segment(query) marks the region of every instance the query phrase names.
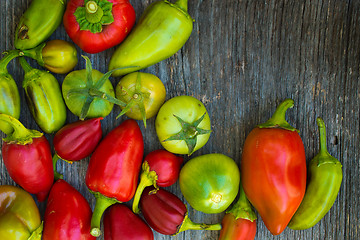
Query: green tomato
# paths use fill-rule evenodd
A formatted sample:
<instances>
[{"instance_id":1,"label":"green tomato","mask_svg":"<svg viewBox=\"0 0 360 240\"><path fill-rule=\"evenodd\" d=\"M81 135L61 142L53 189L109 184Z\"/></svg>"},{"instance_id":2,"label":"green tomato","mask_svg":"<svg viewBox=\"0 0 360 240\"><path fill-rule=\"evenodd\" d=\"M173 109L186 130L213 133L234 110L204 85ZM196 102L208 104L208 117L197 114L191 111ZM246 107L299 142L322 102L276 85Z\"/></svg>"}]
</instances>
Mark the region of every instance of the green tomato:
<instances>
[{"instance_id":1,"label":"green tomato","mask_svg":"<svg viewBox=\"0 0 360 240\"><path fill-rule=\"evenodd\" d=\"M117 85L115 90L116 92L116 98L126 103L126 106L121 106L122 112L118 115L120 116L124 114L130 118L137 120L143 120L145 126L146 128L146 119L148 119L155 116L162 104L164 103L166 95L166 90L164 85L160 79L156 76L152 74L148 73L139 72L135 72L127 75L122 78Z\"/></svg>"},{"instance_id":2,"label":"green tomato","mask_svg":"<svg viewBox=\"0 0 360 240\"><path fill-rule=\"evenodd\" d=\"M163 147L168 151L177 154L186 154L190 155L197 150L204 146L210 137L211 129L210 119L206 109L202 102L195 98L190 96L178 96L169 100L163 104L159 111L155 121L155 124L157 135Z\"/></svg>"},{"instance_id":3,"label":"green tomato","mask_svg":"<svg viewBox=\"0 0 360 240\"><path fill-rule=\"evenodd\" d=\"M240 172L237 165L233 159L222 154L206 154L194 158L188 161L181 169L179 177L180 188L183 195L189 204L195 209L202 212L210 214L213 213L219 213L225 211L234 200L238 194L240 181Z\"/></svg>"}]
</instances>

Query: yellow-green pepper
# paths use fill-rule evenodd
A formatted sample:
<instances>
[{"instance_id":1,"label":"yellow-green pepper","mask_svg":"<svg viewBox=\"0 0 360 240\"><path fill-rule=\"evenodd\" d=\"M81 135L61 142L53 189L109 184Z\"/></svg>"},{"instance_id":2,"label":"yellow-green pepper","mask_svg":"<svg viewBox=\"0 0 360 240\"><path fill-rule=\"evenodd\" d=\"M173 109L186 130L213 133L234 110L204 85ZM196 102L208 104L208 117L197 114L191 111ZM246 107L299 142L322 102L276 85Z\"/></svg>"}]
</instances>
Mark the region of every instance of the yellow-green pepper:
<instances>
[{"instance_id":1,"label":"yellow-green pepper","mask_svg":"<svg viewBox=\"0 0 360 240\"><path fill-rule=\"evenodd\" d=\"M36 204L31 195L24 190L18 187L7 185L2 185L0 188L0 239L5 240L40 240L42 235L43 226L38 208Z\"/></svg>"},{"instance_id":2,"label":"yellow-green pepper","mask_svg":"<svg viewBox=\"0 0 360 240\"><path fill-rule=\"evenodd\" d=\"M33 117L40 128L47 133L52 133L57 131L65 124L66 118L66 108L58 81L53 75L48 72L33 68L28 64L24 57L20 57L20 63L25 72L24 79L22 84L24 89L28 106Z\"/></svg>"},{"instance_id":3,"label":"yellow-green pepper","mask_svg":"<svg viewBox=\"0 0 360 240\"><path fill-rule=\"evenodd\" d=\"M309 178L305 195L298 209L292 218L288 226L290 228L294 230L301 230L311 228L321 220L330 209L334 203L339 192L342 180L342 164L328 153L326 145L326 136L325 125L322 119L318 117L317 122L320 135L320 151L311 161L309 167Z\"/></svg>"},{"instance_id":4,"label":"yellow-green pepper","mask_svg":"<svg viewBox=\"0 0 360 240\"><path fill-rule=\"evenodd\" d=\"M46 40L55 31L62 21L62 19L65 9L66 0L33 0L29 6L21 17L15 32L15 39L14 44L16 48L21 50L34 48Z\"/></svg>"},{"instance_id":5,"label":"yellow-green pepper","mask_svg":"<svg viewBox=\"0 0 360 240\"><path fill-rule=\"evenodd\" d=\"M173 4L166 0L162 0L153 3L145 10L134 29L115 51L109 63L109 71L120 67L137 66L133 68L129 68L115 71L112 76L121 76L150 66L170 57L178 51L186 42L190 36L193 28L193 20L187 11L187 0L178 0Z\"/></svg>"}]
</instances>

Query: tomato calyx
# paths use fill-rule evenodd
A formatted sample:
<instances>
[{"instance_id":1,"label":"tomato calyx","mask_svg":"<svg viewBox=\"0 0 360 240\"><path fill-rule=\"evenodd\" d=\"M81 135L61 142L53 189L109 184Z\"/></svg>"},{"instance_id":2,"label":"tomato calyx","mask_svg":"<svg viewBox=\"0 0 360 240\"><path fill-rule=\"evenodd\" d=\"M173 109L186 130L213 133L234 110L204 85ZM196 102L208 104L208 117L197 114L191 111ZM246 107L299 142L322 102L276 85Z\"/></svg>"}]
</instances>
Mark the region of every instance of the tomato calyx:
<instances>
[{"instance_id":1,"label":"tomato calyx","mask_svg":"<svg viewBox=\"0 0 360 240\"><path fill-rule=\"evenodd\" d=\"M291 126L285 119L285 114L288 109L293 107L295 102L291 99L285 99L277 108L276 110L270 119L264 123L257 126L259 128L279 128L286 129L286 130L299 132L299 130Z\"/></svg>"},{"instance_id":2,"label":"tomato calyx","mask_svg":"<svg viewBox=\"0 0 360 240\"><path fill-rule=\"evenodd\" d=\"M150 97L150 93L144 92L141 91L142 86L141 85L141 77L140 72L138 72L136 80L134 92L129 89L124 88L126 87L121 87L121 89L124 93L126 95L131 96L131 100L127 102L125 106L120 113L116 118L118 118L123 115L127 112L135 105L137 105L140 111L144 125L145 129L146 127L146 114L144 100Z\"/></svg>"},{"instance_id":3,"label":"tomato calyx","mask_svg":"<svg viewBox=\"0 0 360 240\"><path fill-rule=\"evenodd\" d=\"M192 123L185 122L184 120L179 117L175 115L173 115L180 123L182 127L182 129L176 134L164 140L164 141L181 140L185 141L189 151L188 150L188 155L191 155L194 151L197 141L197 137L198 135L207 134L211 132L211 130L202 129L197 126L202 122L206 114L206 111L201 117L194 122Z\"/></svg>"},{"instance_id":4,"label":"tomato calyx","mask_svg":"<svg viewBox=\"0 0 360 240\"><path fill-rule=\"evenodd\" d=\"M79 116L80 120L84 120L89 112L90 106L94 99L95 98L100 98L107 101L120 106L124 106L127 105L123 102L100 90L99 89L101 88L111 75L113 71L108 72L103 75L96 83L93 82L92 75L92 68L90 60L87 56L82 56L86 61L86 88L75 88L70 90L67 95L68 99L72 95L81 95L86 97L85 103L82 107L81 112Z\"/></svg>"},{"instance_id":5,"label":"tomato calyx","mask_svg":"<svg viewBox=\"0 0 360 240\"><path fill-rule=\"evenodd\" d=\"M103 25L108 25L114 22L114 18L112 14L112 7L113 3L105 0L84 0L84 7L77 8L74 14L81 30L88 30L93 33L98 33L102 32Z\"/></svg>"}]
</instances>

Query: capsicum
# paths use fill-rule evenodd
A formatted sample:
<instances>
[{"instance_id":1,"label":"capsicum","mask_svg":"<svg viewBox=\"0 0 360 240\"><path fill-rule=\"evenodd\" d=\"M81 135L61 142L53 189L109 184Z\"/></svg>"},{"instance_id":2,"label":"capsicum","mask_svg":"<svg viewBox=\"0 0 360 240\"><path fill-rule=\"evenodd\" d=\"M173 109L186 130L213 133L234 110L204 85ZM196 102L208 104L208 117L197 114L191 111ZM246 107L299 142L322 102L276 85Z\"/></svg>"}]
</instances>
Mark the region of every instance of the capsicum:
<instances>
[{"instance_id":1,"label":"capsicum","mask_svg":"<svg viewBox=\"0 0 360 240\"><path fill-rule=\"evenodd\" d=\"M45 211L44 221L43 240L95 240L96 238L90 235L90 224L92 211L88 202L77 190L64 180L57 180L54 184L50 192Z\"/></svg>"},{"instance_id":2,"label":"capsicum","mask_svg":"<svg viewBox=\"0 0 360 240\"><path fill-rule=\"evenodd\" d=\"M98 237L101 233L100 228L100 222L104 211L110 206L118 202L127 202L133 197L136 189L143 156L144 146L143 137L140 129L135 120L129 119L123 122L106 135L104 139L99 144L90 158L85 180L87 186L94 195L96 199L96 203L91 223L91 234Z\"/></svg>"},{"instance_id":3,"label":"capsicum","mask_svg":"<svg viewBox=\"0 0 360 240\"><path fill-rule=\"evenodd\" d=\"M13 127L14 131L5 138L2 147L2 157L6 168L11 178L29 193L36 194L38 201L44 201L48 194L53 183L54 176L50 146L48 141L43 134L38 131L25 128L21 122L11 116L4 114L0 114L0 120L9 124ZM1 131L4 125L0 125L0 129Z\"/></svg>"},{"instance_id":4,"label":"capsicum","mask_svg":"<svg viewBox=\"0 0 360 240\"><path fill-rule=\"evenodd\" d=\"M88 53L98 53L114 46L122 42L129 33L134 25L136 16L133 8L128 0L70 0L68 2L66 10L64 14L63 23L66 31L70 38L84 51Z\"/></svg>"},{"instance_id":5,"label":"capsicum","mask_svg":"<svg viewBox=\"0 0 360 240\"><path fill-rule=\"evenodd\" d=\"M253 129L246 138L243 149L241 164L241 181L246 195L263 220L265 225L273 235L279 235L286 227L299 206L304 196L306 187L306 163L304 146L298 131L285 120L285 116L286 110L294 105L293 99L287 99L280 104L271 118L266 122Z\"/></svg>"},{"instance_id":6,"label":"capsicum","mask_svg":"<svg viewBox=\"0 0 360 240\"><path fill-rule=\"evenodd\" d=\"M142 220L142 218L132 212L126 205L122 204L114 204L105 211L103 223L104 227L104 239L107 240L153 240L154 236L152 231L148 225Z\"/></svg>"},{"instance_id":7,"label":"capsicum","mask_svg":"<svg viewBox=\"0 0 360 240\"><path fill-rule=\"evenodd\" d=\"M140 208L147 223L156 231L162 234L167 235L175 235L182 231L191 230L221 230L221 224L210 224L196 223L192 222L188 216L188 211L186 205L175 195L163 189L158 189L156 192L154 187L147 187L144 191L140 200Z\"/></svg>"},{"instance_id":8,"label":"capsicum","mask_svg":"<svg viewBox=\"0 0 360 240\"><path fill-rule=\"evenodd\" d=\"M0 239L5 240L40 240L42 235L43 226L38 208L34 200L30 194L22 189L18 187L6 185L2 185L0 188Z\"/></svg>"},{"instance_id":9,"label":"capsicum","mask_svg":"<svg viewBox=\"0 0 360 240\"><path fill-rule=\"evenodd\" d=\"M177 0L174 4L166 0L161 0L153 3L146 8L136 25L127 38L121 43L112 56L109 65L109 70L127 66L138 66L135 68L131 68L114 71L113 76L119 76L148 67L170 57L178 51L186 42L190 37L193 27L193 20L188 13L188 0Z\"/></svg>"}]
</instances>

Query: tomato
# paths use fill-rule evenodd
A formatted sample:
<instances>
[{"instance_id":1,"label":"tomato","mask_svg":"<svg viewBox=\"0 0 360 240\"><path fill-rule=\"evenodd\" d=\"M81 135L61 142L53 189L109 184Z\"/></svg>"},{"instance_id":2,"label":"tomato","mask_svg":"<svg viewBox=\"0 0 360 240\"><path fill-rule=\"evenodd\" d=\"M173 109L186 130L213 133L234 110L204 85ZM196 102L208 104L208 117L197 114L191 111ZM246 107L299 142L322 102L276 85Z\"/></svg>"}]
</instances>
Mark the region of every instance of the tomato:
<instances>
[{"instance_id":1,"label":"tomato","mask_svg":"<svg viewBox=\"0 0 360 240\"><path fill-rule=\"evenodd\" d=\"M116 87L116 98L126 103L126 106L121 106L122 112L118 115L120 116L124 114L130 118L137 120L143 120L145 126L146 128L146 119L154 117L165 100L166 92L165 87L161 80L156 76L152 74L148 73L139 72L135 72L127 75L122 78L119 82Z\"/></svg>"},{"instance_id":2,"label":"tomato","mask_svg":"<svg viewBox=\"0 0 360 240\"><path fill-rule=\"evenodd\" d=\"M155 120L155 124L157 135L163 147L168 151L177 154L186 154L190 155L197 150L204 146L210 137L211 127L210 118L205 107L202 102L195 98L190 96L183 95L175 97L165 102L161 107Z\"/></svg>"},{"instance_id":3,"label":"tomato","mask_svg":"<svg viewBox=\"0 0 360 240\"><path fill-rule=\"evenodd\" d=\"M194 158L188 161L182 168L180 172L179 181L181 191L185 198L192 207L197 210L206 213L219 213L224 211L233 202L239 191L240 177L240 173L239 168L234 160L231 158L222 154L206 154Z\"/></svg>"}]
</instances>

